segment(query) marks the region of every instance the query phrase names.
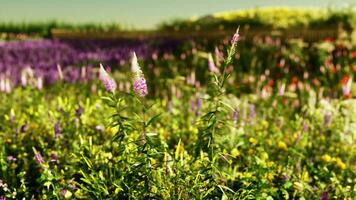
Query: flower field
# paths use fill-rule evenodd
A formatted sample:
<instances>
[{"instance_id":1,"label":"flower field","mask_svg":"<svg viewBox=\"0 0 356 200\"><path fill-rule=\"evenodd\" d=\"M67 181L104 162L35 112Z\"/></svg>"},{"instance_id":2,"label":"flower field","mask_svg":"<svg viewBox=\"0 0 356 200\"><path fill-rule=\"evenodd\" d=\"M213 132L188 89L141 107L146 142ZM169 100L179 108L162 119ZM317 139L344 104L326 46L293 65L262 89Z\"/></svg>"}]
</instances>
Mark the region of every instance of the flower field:
<instances>
[{"instance_id":1,"label":"flower field","mask_svg":"<svg viewBox=\"0 0 356 200\"><path fill-rule=\"evenodd\" d=\"M0 42L0 199L248 199L353 199L356 195L356 151L355 147L356 125L355 75L356 69L356 44L351 37L343 36L308 43L300 39L282 40L277 37L255 37L250 41L244 40L244 34L237 32L219 39L193 38L182 40L79 40L44 39Z\"/></svg>"}]
</instances>

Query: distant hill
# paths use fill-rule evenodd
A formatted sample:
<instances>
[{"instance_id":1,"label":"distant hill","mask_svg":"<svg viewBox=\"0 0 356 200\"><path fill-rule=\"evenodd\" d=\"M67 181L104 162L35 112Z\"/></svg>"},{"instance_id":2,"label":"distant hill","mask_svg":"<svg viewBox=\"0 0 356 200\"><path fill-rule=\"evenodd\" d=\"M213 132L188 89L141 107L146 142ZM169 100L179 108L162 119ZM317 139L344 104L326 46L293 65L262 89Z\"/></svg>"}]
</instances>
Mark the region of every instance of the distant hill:
<instances>
[{"instance_id":1,"label":"distant hill","mask_svg":"<svg viewBox=\"0 0 356 200\"><path fill-rule=\"evenodd\" d=\"M260 8L245 10L221 12L197 18L189 19L179 19L162 23L159 27L160 30L203 30L201 29L210 30L210 29L215 30L217 29L222 30L236 29L236 25L244 26L248 26L256 28L274 28L278 29L297 28L335 28L341 26L345 29L353 29L356 25L356 12L354 8L350 7L346 9L325 9L301 8L271 7L273 8Z\"/></svg>"}]
</instances>

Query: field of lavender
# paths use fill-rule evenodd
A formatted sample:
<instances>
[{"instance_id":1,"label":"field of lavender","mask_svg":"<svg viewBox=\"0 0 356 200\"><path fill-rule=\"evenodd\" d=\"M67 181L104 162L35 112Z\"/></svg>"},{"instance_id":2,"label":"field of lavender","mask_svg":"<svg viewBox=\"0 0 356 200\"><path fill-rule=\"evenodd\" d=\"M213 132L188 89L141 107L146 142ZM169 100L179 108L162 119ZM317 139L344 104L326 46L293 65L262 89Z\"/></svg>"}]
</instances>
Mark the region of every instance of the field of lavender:
<instances>
[{"instance_id":1,"label":"field of lavender","mask_svg":"<svg viewBox=\"0 0 356 200\"><path fill-rule=\"evenodd\" d=\"M337 38L326 38L322 41L307 43L300 39L282 40L277 37L254 37L250 42L237 32L220 39L192 38L181 40L158 39L154 40L79 40L43 39L0 42L0 199L239 199L353 199L356 195L356 160L355 156L356 116L355 85L353 81L356 70L356 42L345 34Z\"/></svg>"}]
</instances>

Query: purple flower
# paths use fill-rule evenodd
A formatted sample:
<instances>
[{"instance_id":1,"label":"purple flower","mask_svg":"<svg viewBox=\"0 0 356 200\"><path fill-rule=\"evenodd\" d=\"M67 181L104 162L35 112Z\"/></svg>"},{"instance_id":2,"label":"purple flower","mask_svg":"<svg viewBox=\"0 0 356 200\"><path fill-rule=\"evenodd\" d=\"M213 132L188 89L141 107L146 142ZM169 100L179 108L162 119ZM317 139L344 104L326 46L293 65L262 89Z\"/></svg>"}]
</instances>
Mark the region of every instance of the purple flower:
<instances>
[{"instance_id":1,"label":"purple flower","mask_svg":"<svg viewBox=\"0 0 356 200\"><path fill-rule=\"evenodd\" d=\"M136 77L134 83L134 91L138 96L143 97L147 95L148 93L147 86L145 78L141 76L142 77Z\"/></svg>"},{"instance_id":2,"label":"purple flower","mask_svg":"<svg viewBox=\"0 0 356 200\"><path fill-rule=\"evenodd\" d=\"M68 187L72 190L76 190L77 189L76 185L72 184L69 184Z\"/></svg>"},{"instance_id":3,"label":"purple flower","mask_svg":"<svg viewBox=\"0 0 356 200\"><path fill-rule=\"evenodd\" d=\"M131 62L131 69L132 71L135 75L133 87L134 87L134 91L138 96L143 97L147 95L148 93L146 81L144 77L143 73L138 63L137 58L135 52L133 52L133 54Z\"/></svg>"},{"instance_id":4,"label":"purple flower","mask_svg":"<svg viewBox=\"0 0 356 200\"><path fill-rule=\"evenodd\" d=\"M60 124L59 122L56 122L54 126L55 137L57 138L60 137L61 133L61 129Z\"/></svg>"},{"instance_id":5,"label":"purple flower","mask_svg":"<svg viewBox=\"0 0 356 200\"><path fill-rule=\"evenodd\" d=\"M26 122L21 128L22 133L23 132L27 132L28 130L28 125Z\"/></svg>"},{"instance_id":6,"label":"purple flower","mask_svg":"<svg viewBox=\"0 0 356 200\"><path fill-rule=\"evenodd\" d=\"M100 63L99 80L101 80L104 86L108 92L114 92L116 90L117 86L117 85L114 79L110 77L110 76L106 71L102 65Z\"/></svg>"},{"instance_id":7,"label":"purple flower","mask_svg":"<svg viewBox=\"0 0 356 200\"><path fill-rule=\"evenodd\" d=\"M249 118L252 119L256 117L256 114L255 105L251 104L249 107Z\"/></svg>"},{"instance_id":8,"label":"purple flower","mask_svg":"<svg viewBox=\"0 0 356 200\"><path fill-rule=\"evenodd\" d=\"M6 197L5 196L1 196L0 199L1 200L6 200Z\"/></svg>"},{"instance_id":9,"label":"purple flower","mask_svg":"<svg viewBox=\"0 0 356 200\"><path fill-rule=\"evenodd\" d=\"M327 200L328 194L327 192L323 192L321 196L321 200Z\"/></svg>"},{"instance_id":10,"label":"purple flower","mask_svg":"<svg viewBox=\"0 0 356 200\"><path fill-rule=\"evenodd\" d=\"M63 197L65 197L68 191L66 190L68 189L63 189L60 191L60 195Z\"/></svg>"},{"instance_id":11,"label":"purple flower","mask_svg":"<svg viewBox=\"0 0 356 200\"><path fill-rule=\"evenodd\" d=\"M81 116L83 112L83 108L79 105L79 106L75 111L76 116L79 118Z\"/></svg>"},{"instance_id":12,"label":"purple flower","mask_svg":"<svg viewBox=\"0 0 356 200\"><path fill-rule=\"evenodd\" d=\"M58 156L54 153L52 153L51 156L51 162L57 162L58 160Z\"/></svg>"},{"instance_id":13,"label":"purple flower","mask_svg":"<svg viewBox=\"0 0 356 200\"><path fill-rule=\"evenodd\" d=\"M233 119L234 124L237 124L239 117L239 113L240 115L239 110L240 109L235 109L232 116L232 121Z\"/></svg>"},{"instance_id":14,"label":"purple flower","mask_svg":"<svg viewBox=\"0 0 356 200\"><path fill-rule=\"evenodd\" d=\"M42 164L46 163L45 162L40 153L36 152L35 153L35 157L34 157L37 163Z\"/></svg>"}]
</instances>

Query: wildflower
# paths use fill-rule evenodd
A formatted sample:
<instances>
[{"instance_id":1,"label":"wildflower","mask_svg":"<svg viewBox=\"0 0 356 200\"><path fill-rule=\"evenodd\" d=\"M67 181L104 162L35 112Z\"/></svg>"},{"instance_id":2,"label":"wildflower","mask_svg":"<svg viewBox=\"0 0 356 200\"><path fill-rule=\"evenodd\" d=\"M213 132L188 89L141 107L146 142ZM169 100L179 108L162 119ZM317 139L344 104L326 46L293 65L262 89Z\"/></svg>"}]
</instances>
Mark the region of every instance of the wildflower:
<instances>
[{"instance_id":1,"label":"wildflower","mask_svg":"<svg viewBox=\"0 0 356 200\"><path fill-rule=\"evenodd\" d=\"M327 192L323 192L321 198L321 200L327 200L328 194Z\"/></svg>"},{"instance_id":2,"label":"wildflower","mask_svg":"<svg viewBox=\"0 0 356 200\"><path fill-rule=\"evenodd\" d=\"M238 27L235 33L232 38L231 42L232 46L236 46L238 41L240 40L239 29L239 27Z\"/></svg>"},{"instance_id":3,"label":"wildflower","mask_svg":"<svg viewBox=\"0 0 356 200\"><path fill-rule=\"evenodd\" d=\"M299 182L294 182L293 185L294 189L299 191L303 191L304 189L303 183Z\"/></svg>"},{"instance_id":4,"label":"wildflower","mask_svg":"<svg viewBox=\"0 0 356 200\"><path fill-rule=\"evenodd\" d=\"M268 93L265 87L263 87L261 91L261 95L260 93L262 99L264 99L268 98Z\"/></svg>"},{"instance_id":5,"label":"wildflower","mask_svg":"<svg viewBox=\"0 0 356 200\"><path fill-rule=\"evenodd\" d=\"M346 84L345 84L342 86L343 94L345 97L349 97L351 93L352 80L351 76L347 81Z\"/></svg>"},{"instance_id":6,"label":"wildflower","mask_svg":"<svg viewBox=\"0 0 356 200\"><path fill-rule=\"evenodd\" d=\"M235 149L232 149L231 153L232 157L236 158L237 157L241 154L240 153L238 149L234 148Z\"/></svg>"},{"instance_id":7,"label":"wildflower","mask_svg":"<svg viewBox=\"0 0 356 200\"><path fill-rule=\"evenodd\" d=\"M266 179L271 182L272 181L274 180L274 176L272 172L271 174L270 172L266 174Z\"/></svg>"},{"instance_id":8,"label":"wildflower","mask_svg":"<svg viewBox=\"0 0 356 200\"><path fill-rule=\"evenodd\" d=\"M116 90L117 86L117 85L114 79L110 77L111 76L107 73L102 64L100 64L99 79L99 81L100 79L108 92L114 92Z\"/></svg>"},{"instance_id":9,"label":"wildflower","mask_svg":"<svg viewBox=\"0 0 356 200\"><path fill-rule=\"evenodd\" d=\"M217 68L215 64L211 53L209 53L208 58L208 67L210 71L216 74L219 74L220 73L218 68Z\"/></svg>"},{"instance_id":10,"label":"wildflower","mask_svg":"<svg viewBox=\"0 0 356 200\"><path fill-rule=\"evenodd\" d=\"M356 59L356 50L355 50L351 52L351 55L353 59Z\"/></svg>"},{"instance_id":11,"label":"wildflower","mask_svg":"<svg viewBox=\"0 0 356 200\"><path fill-rule=\"evenodd\" d=\"M284 82L279 89L279 96L283 96L285 92L285 88L286 86Z\"/></svg>"},{"instance_id":12,"label":"wildflower","mask_svg":"<svg viewBox=\"0 0 356 200\"><path fill-rule=\"evenodd\" d=\"M256 117L256 113L255 104L254 106L253 104L249 106L249 118L252 119Z\"/></svg>"},{"instance_id":13,"label":"wildflower","mask_svg":"<svg viewBox=\"0 0 356 200\"><path fill-rule=\"evenodd\" d=\"M239 113L240 115L239 109L234 109L233 116L232 114L232 119L235 125L236 124L237 124L239 117Z\"/></svg>"},{"instance_id":14,"label":"wildflower","mask_svg":"<svg viewBox=\"0 0 356 200\"><path fill-rule=\"evenodd\" d=\"M134 91L138 96L143 97L147 95L148 93L146 81L144 77L142 76L140 77L136 77L134 81Z\"/></svg>"},{"instance_id":15,"label":"wildflower","mask_svg":"<svg viewBox=\"0 0 356 200\"><path fill-rule=\"evenodd\" d=\"M215 58L218 65L219 65L219 64L224 58L224 56L222 52L221 53L218 47L215 47L214 54L215 52Z\"/></svg>"},{"instance_id":16,"label":"wildflower","mask_svg":"<svg viewBox=\"0 0 356 200\"><path fill-rule=\"evenodd\" d=\"M23 132L27 132L28 128L28 124L26 122L21 128L22 133Z\"/></svg>"},{"instance_id":17,"label":"wildflower","mask_svg":"<svg viewBox=\"0 0 356 200\"><path fill-rule=\"evenodd\" d=\"M332 160L330 156L328 154L324 154L322 157L322 160L327 163L331 161Z\"/></svg>"},{"instance_id":18,"label":"wildflower","mask_svg":"<svg viewBox=\"0 0 356 200\"><path fill-rule=\"evenodd\" d=\"M36 151L35 152L35 156L34 157L37 163L42 164L46 163L45 162L40 153Z\"/></svg>"},{"instance_id":19,"label":"wildflower","mask_svg":"<svg viewBox=\"0 0 356 200\"><path fill-rule=\"evenodd\" d=\"M341 169L344 170L342 169L346 169L346 165L340 158L336 158L336 166Z\"/></svg>"},{"instance_id":20,"label":"wildflower","mask_svg":"<svg viewBox=\"0 0 356 200\"><path fill-rule=\"evenodd\" d=\"M287 151L288 150L287 146L283 141L279 141L278 144L278 148L282 150Z\"/></svg>"},{"instance_id":21,"label":"wildflower","mask_svg":"<svg viewBox=\"0 0 356 200\"><path fill-rule=\"evenodd\" d=\"M103 131L105 129L100 125L96 125L95 128L96 131Z\"/></svg>"},{"instance_id":22,"label":"wildflower","mask_svg":"<svg viewBox=\"0 0 356 200\"><path fill-rule=\"evenodd\" d=\"M61 134L61 130L60 123L58 122L56 122L54 126L55 137L58 138Z\"/></svg>"},{"instance_id":23,"label":"wildflower","mask_svg":"<svg viewBox=\"0 0 356 200\"><path fill-rule=\"evenodd\" d=\"M0 200L6 200L6 197L4 196L0 196Z\"/></svg>"},{"instance_id":24,"label":"wildflower","mask_svg":"<svg viewBox=\"0 0 356 200\"><path fill-rule=\"evenodd\" d=\"M138 96L143 97L147 95L148 93L147 87L146 80L144 77L143 73L138 63L137 58L135 53L134 51L131 63L131 69L134 74L135 74L133 88L134 86L134 91Z\"/></svg>"},{"instance_id":25,"label":"wildflower","mask_svg":"<svg viewBox=\"0 0 356 200\"><path fill-rule=\"evenodd\" d=\"M57 64L57 66L58 76L60 80L63 80L63 74L62 70L61 65Z\"/></svg>"},{"instance_id":26,"label":"wildflower","mask_svg":"<svg viewBox=\"0 0 356 200\"><path fill-rule=\"evenodd\" d=\"M38 90L42 90L43 88L43 78L42 77L38 77L37 80L36 84L37 83L37 85L36 85Z\"/></svg>"},{"instance_id":27,"label":"wildflower","mask_svg":"<svg viewBox=\"0 0 356 200\"><path fill-rule=\"evenodd\" d=\"M72 194L69 190L65 189L63 189L60 191L60 195L66 199L70 199L72 195Z\"/></svg>"},{"instance_id":28,"label":"wildflower","mask_svg":"<svg viewBox=\"0 0 356 200\"><path fill-rule=\"evenodd\" d=\"M58 157L55 153L51 153L51 162L57 162L58 161Z\"/></svg>"},{"instance_id":29,"label":"wildflower","mask_svg":"<svg viewBox=\"0 0 356 200\"><path fill-rule=\"evenodd\" d=\"M12 89L11 86L11 82L9 78L6 78L5 81L5 91L6 93L10 93Z\"/></svg>"},{"instance_id":30,"label":"wildflower","mask_svg":"<svg viewBox=\"0 0 356 200\"><path fill-rule=\"evenodd\" d=\"M83 108L79 105L79 106L75 111L76 116L79 118L81 116L83 112Z\"/></svg>"},{"instance_id":31,"label":"wildflower","mask_svg":"<svg viewBox=\"0 0 356 200\"><path fill-rule=\"evenodd\" d=\"M135 52L133 52L133 54L131 62L131 71L136 74L138 73L142 74L141 68L140 67L138 63L137 57Z\"/></svg>"},{"instance_id":32,"label":"wildflower","mask_svg":"<svg viewBox=\"0 0 356 200\"><path fill-rule=\"evenodd\" d=\"M7 160L10 161L16 161L17 160L14 156L10 155L8 157L7 155Z\"/></svg>"},{"instance_id":33,"label":"wildflower","mask_svg":"<svg viewBox=\"0 0 356 200\"><path fill-rule=\"evenodd\" d=\"M253 144L253 145L257 144L257 140L256 139L251 137L250 139L249 137L249 142Z\"/></svg>"}]
</instances>

